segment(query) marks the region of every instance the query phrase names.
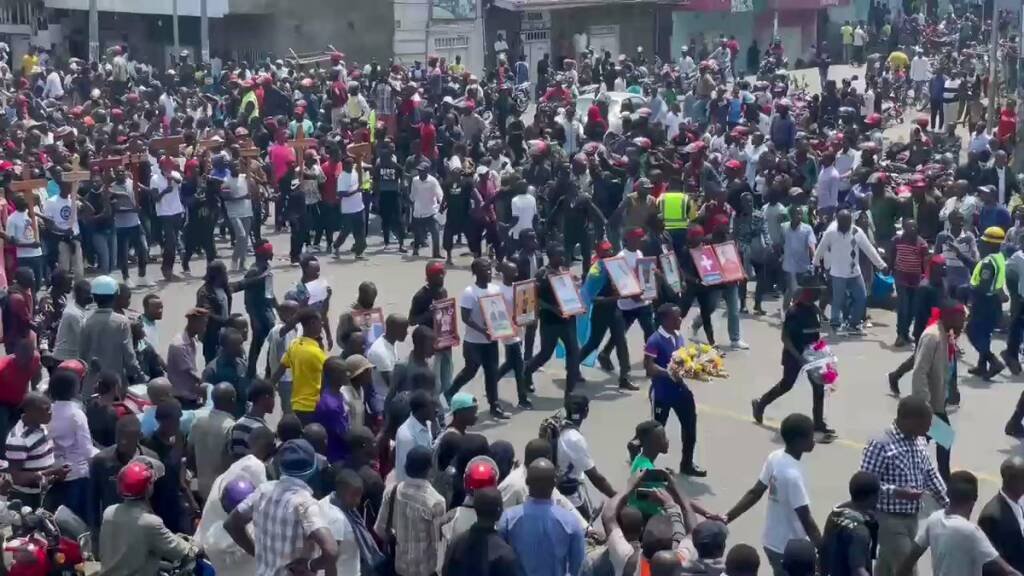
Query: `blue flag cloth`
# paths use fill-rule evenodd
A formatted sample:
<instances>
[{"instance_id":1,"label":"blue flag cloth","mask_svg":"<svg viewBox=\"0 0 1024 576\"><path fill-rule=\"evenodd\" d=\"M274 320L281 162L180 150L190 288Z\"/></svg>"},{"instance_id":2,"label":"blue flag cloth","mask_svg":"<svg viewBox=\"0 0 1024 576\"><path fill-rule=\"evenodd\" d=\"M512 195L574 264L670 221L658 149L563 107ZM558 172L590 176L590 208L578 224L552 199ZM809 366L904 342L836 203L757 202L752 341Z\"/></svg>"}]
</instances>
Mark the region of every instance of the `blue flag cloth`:
<instances>
[{"instance_id":1,"label":"blue flag cloth","mask_svg":"<svg viewBox=\"0 0 1024 576\"><path fill-rule=\"evenodd\" d=\"M581 348L589 339L591 326L590 317L593 300L609 280L607 272L602 260L596 260L590 268L581 288L581 297L588 310L585 314L578 316L576 322L578 343ZM588 358L582 359L582 365L593 368L596 364L597 352L596 349ZM565 349L559 340L555 352L556 358L565 358Z\"/></svg>"}]
</instances>

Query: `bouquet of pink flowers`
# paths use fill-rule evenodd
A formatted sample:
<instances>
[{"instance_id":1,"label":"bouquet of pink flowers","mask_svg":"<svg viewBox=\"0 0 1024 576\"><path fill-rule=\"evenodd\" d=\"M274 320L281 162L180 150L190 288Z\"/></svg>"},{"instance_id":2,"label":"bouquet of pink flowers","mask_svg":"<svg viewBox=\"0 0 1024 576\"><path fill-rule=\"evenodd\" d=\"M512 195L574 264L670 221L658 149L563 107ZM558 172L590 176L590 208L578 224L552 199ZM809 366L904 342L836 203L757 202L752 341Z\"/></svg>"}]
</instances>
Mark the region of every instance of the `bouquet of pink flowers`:
<instances>
[{"instance_id":1,"label":"bouquet of pink flowers","mask_svg":"<svg viewBox=\"0 0 1024 576\"><path fill-rule=\"evenodd\" d=\"M834 389L839 375L838 370L838 360L825 339L821 339L805 349L803 356L805 363L802 368L812 382Z\"/></svg>"}]
</instances>

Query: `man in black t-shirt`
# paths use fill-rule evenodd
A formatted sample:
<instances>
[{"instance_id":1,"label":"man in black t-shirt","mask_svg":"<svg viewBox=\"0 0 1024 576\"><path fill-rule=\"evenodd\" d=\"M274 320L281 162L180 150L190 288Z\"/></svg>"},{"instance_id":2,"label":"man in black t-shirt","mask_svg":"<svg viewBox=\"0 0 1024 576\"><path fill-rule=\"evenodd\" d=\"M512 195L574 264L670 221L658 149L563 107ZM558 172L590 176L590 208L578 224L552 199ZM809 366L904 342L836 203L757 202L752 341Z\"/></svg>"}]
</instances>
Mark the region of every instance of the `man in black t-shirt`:
<instances>
[{"instance_id":1,"label":"man in black t-shirt","mask_svg":"<svg viewBox=\"0 0 1024 576\"><path fill-rule=\"evenodd\" d=\"M577 337L575 316L564 316L549 279L551 275L569 272L564 266L564 251L561 245L551 244L547 249L548 264L536 272L538 307L538 314L541 345L539 352L526 364L525 373L527 389L532 387L532 375L550 359L559 340L563 343L566 353L566 379L565 396L569 397L580 378L580 350Z\"/></svg>"},{"instance_id":2,"label":"man in black t-shirt","mask_svg":"<svg viewBox=\"0 0 1024 576\"><path fill-rule=\"evenodd\" d=\"M801 372L801 368L805 362L803 355L806 348L819 340L821 325L817 301L822 288L814 275L804 275L798 279L800 291L793 304L785 313L782 331L783 349L781 363L783 367L783 374L781 380L760 398L752 401L753 418L758 424L762 424L765 408L790 390L796 382ZM824 384L810 379L812 391L812 413L815 431L824 434L824 438L819 441L826 443L834 439L835 431L829 428L824 421Z\"/></svg>"},{"instance_id":3,"label":"man in black t-shirt","mask_svg":"<svg viewBox=\"0 0 1024 576\"><path fill-rule=\"evenodd\" d=\"M829 515L824 525L820 555L820 571L823 576L862 576L871 574L873 561L877 547L878 526L872 514L877 504L881 488L878 478L870 472L859 471L852 476L848 486L851 500L835 507Z\"/></svg>"}]
</instances>

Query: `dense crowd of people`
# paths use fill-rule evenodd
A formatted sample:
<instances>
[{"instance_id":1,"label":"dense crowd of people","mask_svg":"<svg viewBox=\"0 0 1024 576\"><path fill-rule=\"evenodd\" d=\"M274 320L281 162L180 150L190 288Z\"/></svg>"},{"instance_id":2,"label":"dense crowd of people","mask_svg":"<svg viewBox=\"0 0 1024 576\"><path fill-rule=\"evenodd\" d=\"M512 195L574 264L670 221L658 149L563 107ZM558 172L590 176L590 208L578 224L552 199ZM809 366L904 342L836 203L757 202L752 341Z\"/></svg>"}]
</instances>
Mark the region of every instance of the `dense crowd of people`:
<instances>
[{"instance_id":1,"label":"dense crowd of people","mask_svg":"<svg viewBox=\"0 0 1024 576\"><path fill-rule=\"evenodd\" d=\"M979 356L970 373L988 381L1005 371L1019 375L1024 322L1024 201L1011 164L1016 138L1016 104L966 50L935 52L926 41L944 32L965 43L988 24L966 12L932 22L914 16L894 25L873 2L873 22L842 26L843 58L867 63L865 89L829 79L831 58L823 42L811 57L824 81L820 95L791 86L779 40L747 65L772 60L765 77L749 80L735 72L740 45L731 37L696 62L688 46L676 62L585 52L580 60L543 58L533 71L521 55L481 78L440 57L410 66L348 63L337 51L312 64L293 61L191 63L185 53L165 72L134 60L126 45L113 46L101 62L54 63L31 50L7 75L0 152L1 288L0 418L7 498L31 509L70 510L91 528L102 575L158 575L163 561L186 567L200 557L220 574L617 576L908 575L929 550L933 574L953 576L1024 573L1024 458L1006 458L1000 490L971 522L980 487L973 473L950 470L950 411L960 404L961 331ZM675 352L700 335L714 349L747 350L742 320L777 298L781 328L781 378L750 405L755 423L804 377L812 389L811 415L789 414L778 427L784 446L768 455L754 485L727 511L712 512L685 493L663 461L670 448L665 426L673 413L681 426L679 474L708 476L694 458L699 429L694 393L672 368ZM816 343L865 335L878 308L896 310L895 346L908 352L887 378L895 397L906 373L912 380L891 425L867 445L843 501L819 524L812 513L801 458L837 435L825 420L826 380L809 369ZM631 373L640 354L653 418L637 424L628 448L630 479L618 487L598 468L585 432L589 408L580 367L595 361L626 395L640 390ZM380 311L377 285L366 280L340 313L322 269L369 258L367 235L379 228L383 246L423 265L424 280L405 313ZM523 448L479 433L479 400L462 389L482 372L488 413L496 421L512 417L500 378L513 374L517 410L533 410L534 375L556 355L565 359L565 404ZM166 309L156 289L176 289L200 252L205 262L201 285L177 335L161 334ZM727 525L766 499L762 550L729 541ZM932 109L895 140L885 131L916 101ZM275 242L298 271L295 286L275 284ZM470 286L450 286L445 271L461 257L472 256ZM1003 426L1006 434L1024 438L1024 394ZM716 338L711 315L722 306L729 344ZM984 98L1000 99L999 118L981 118ZM638 323L644 350L629 350L626 336ZM736 276L729 273L724 247L736 249ZM1006 330L1006 349L994 352L993 333ZM709 274L708 254L721 258L719 276ZM523 119L527 100L537 100L532 120ZM969 131L964 162L959 124Z\"/></svg>"}]
</instances>

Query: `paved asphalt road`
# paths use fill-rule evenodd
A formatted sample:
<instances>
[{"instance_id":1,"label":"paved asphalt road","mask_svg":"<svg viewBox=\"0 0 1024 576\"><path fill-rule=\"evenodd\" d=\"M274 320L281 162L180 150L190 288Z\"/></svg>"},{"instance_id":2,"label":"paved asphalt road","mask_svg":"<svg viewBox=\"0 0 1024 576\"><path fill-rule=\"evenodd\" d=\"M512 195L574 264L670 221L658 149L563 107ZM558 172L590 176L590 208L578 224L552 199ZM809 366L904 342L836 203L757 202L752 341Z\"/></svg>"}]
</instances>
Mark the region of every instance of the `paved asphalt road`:
<instances>
[{"instance_id":1,"label":"paved asphalt road","mask_svg":"<svg viewBox=\"0 0 1024 576\"><path fill-rule=\"evenodd\" d=\"M749 401L774 384L781 376L778 301L766 302L769 316L742 318L742 337L752 346L749 351L729 352L726 362L730 378L691 384L699 405L697 461L711 472L705 480L681 480L686 492L714 511L725 512L755 482L766 454L782 446L776 427L779 420L793 411L810 412L811 391L803 379L793 391L768 409L764 427L752 423ZM834 345L840 360L840 378L837 390L827 398L826 416L841 437L833 444L819 446L803 460L814 514L820 525L832 506L845 500L847 480L857 469L863 444L886 427L894 417L896 400L888 395L885 374L912 352L909 348L893 350L895 316L886 311L873 310L874 325L863 338L837 340ZM1003 375L990 384L968 375L961 377L962 408L951 416L957 435L952 457L954 469L970 469L981 477L982 502L997 492L999 463L1009 454L1024 454L1020 444L1002 434L1003 424L1021 392L1021 379ZM642 336L635 326L628 337L633 365L633 378L644 390L625 394L616 390L614 376L595 369L583 369L588 383L581 389L593 399L590 416L583 427L597 465L615 487L623 487L629 473L625 447L635 424L651 416L642 367ZM371 238L367 261L356 263L348 253L339 260L322 257L323 274L333 288L332 322L354 298L360 281L375 281L384 313L407 313L412 294L422 285L425 258L413 258L382 247L378 236ZM539 421L560 406L565 375L561 361L552 360L536 380L535 409L503 422L491 421L483 410L478 429L493 439L507 439L519 449L537 434ZM160 325L162 348L184 325L183 312L193 305L203 269L201 262L193 268L196 278L155 288L165 303L165 318ZM747 542L760 547L765 508L763 502L733 524L730 543ZM446 283L450 294L456 295L471 282L468 256L460 256L449 272ZM298 280L298 271L283 260L275 263L275 293L281 295ZM678 422L669 423L670 451L658 464L678 468L680 451ZM500 381L500 393L507 406L515 402L514 382L510 377ZM287 254L288 236L270 236L278 255ZM483 400L482 372L468 388ZM715 314L716 332L726 335L723 311ZM976 356L965 341L966 363L973 366ZM136 290L132 306L139 311L144 290ZM835 78L850 72L838 65L831 70ZM230 255L226 244L218 245L221 257ZM462 367L461 353L456 353L456 367ZM907 135L906 127L889 131ZM236 311L241 311L240 299L236 299ZM816 83L816 72L807 75Z\"/></svg>"}]
</instances>

